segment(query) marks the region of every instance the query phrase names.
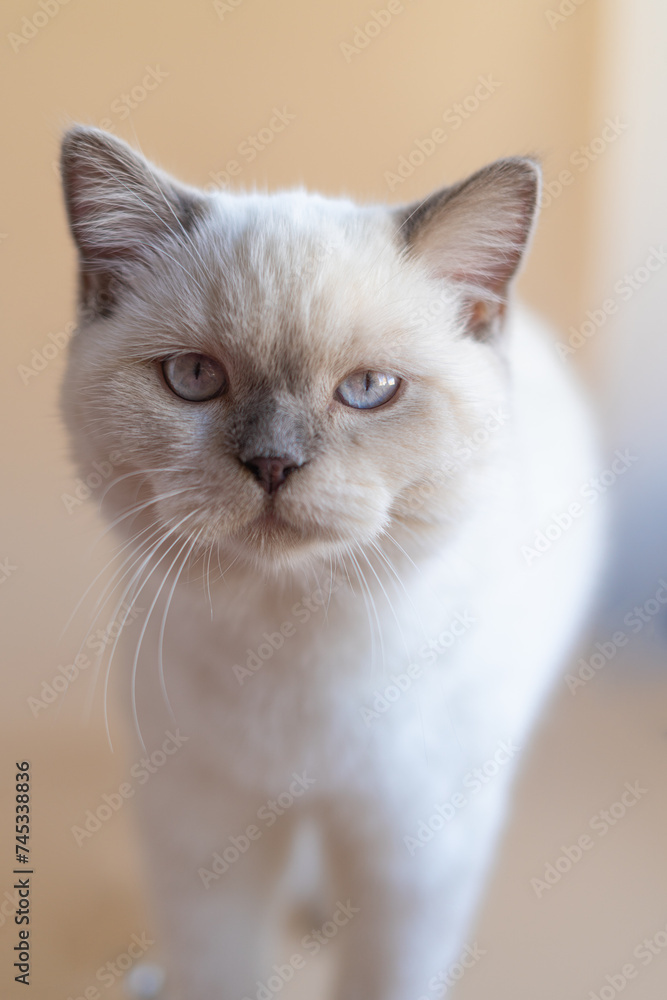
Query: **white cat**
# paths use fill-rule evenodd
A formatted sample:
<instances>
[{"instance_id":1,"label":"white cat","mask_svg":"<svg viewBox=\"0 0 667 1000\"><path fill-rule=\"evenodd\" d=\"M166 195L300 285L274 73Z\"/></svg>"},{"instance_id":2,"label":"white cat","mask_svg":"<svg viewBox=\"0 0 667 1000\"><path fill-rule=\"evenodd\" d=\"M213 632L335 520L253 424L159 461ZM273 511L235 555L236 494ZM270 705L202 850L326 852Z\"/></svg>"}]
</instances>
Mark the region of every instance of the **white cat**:
<instances>
[{"instance_id":1,"label":"white cat","mask_svg":"<svg viewBox=\"0 0 667 1000\"><path fill-rule=\"evenodd\" d=\"M128 637L130 675L125 693L148 751L173 741L137 797L162 928L170 997L181 1000L238 1000L273 995L326 941L339 936L338 1000L415 1000L436 995L437 979L463 946L506 813L510 783L541 705L582 624L597 573L602 531L593 510L575 516L569 508L594 469L595 451L586 410L536 319L507 305L508 290L529 241L538 202L539 170L529 159L502 160L411 208L366 207L296 191L272 195L205 194L175 182L116 139L92 128L76 127L65 136L62 161L66 203L80 258L80 323L71 345L63 401L77 461L83 469L115 452L118 476L104 501L128 543L129 561L113 600L132 599L147 611ZM284 872L295 830L306 820L317 829L331 893L321 904L324 927L303 938L297 956L272 955L270 942L285 889Z\"/></svg>"}]
</instances>

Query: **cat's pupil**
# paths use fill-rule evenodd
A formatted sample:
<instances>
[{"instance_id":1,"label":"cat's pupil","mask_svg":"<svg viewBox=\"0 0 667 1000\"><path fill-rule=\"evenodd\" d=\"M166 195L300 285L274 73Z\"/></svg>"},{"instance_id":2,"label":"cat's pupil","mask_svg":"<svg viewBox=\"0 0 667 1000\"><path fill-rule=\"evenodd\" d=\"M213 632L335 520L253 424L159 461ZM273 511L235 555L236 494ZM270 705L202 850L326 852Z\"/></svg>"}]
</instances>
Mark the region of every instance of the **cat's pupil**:
<instances>
[{"instance_id":1,"label":"cat's pupil","mask_svg":"<svg viewBox=\"0 0 667 1000\"><path fill-rule=\"evenodd\" d=\"M201 370L201 364L198 360L195 364L194 373L195 379L199 379L200 374Z\"/></svg>"},{"instance_id":2,"label":"cat's pupil","mask_svg":"<svg viewBox=\"0 0 667 1000\"><path fill-rule=\"evenodd\" d=\"M366 391L369 391L371 387L372 381L371 373L370 372L366 372L365 379L365 385Z\"/></svg>"}]
</instances>

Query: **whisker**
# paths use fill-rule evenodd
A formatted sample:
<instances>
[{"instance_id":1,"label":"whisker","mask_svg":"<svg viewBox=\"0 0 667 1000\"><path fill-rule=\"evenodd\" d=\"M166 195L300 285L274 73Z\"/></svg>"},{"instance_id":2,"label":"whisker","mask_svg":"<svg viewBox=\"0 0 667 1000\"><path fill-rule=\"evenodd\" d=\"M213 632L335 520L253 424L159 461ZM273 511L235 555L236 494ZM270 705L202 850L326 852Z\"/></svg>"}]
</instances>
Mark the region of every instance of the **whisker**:
<instances>
[{"instance_id":1,"label":"whisker","mask_svg":"<svg viewBox=\"0 0 667 1000\"><path fill-rule=\"evenodd\" d=\"M383 536L388 538L392 544L398 548L400 552L404 555L417 572L422 573L421 567L417 565L406 551L400 544L395 537L391 535L387 529L384 529Z\"/></svg>"},{"instance_id":2,"label":"whisker","mask_svg":"<svg viewBox=\"0 0 667 1000\"><path fill-rule=\"evenodd\" d=\"M60 634L59 639L62 640L83 602L101 576L109 569L114 560L118 558L122 552L135 543L138 537L152 526L148 526L122 545L118 551L114 553L104 566L96 575L75 605ZM126 559L121 565L125 565Z\"/></svg>"},{"instance_id":3,"label":"whisker","mask_svg":"<svg viewBox=\"0 0 667 1000\"><path fill-rule=\"evenodd\" d=\"M401 622L390 598L384 586L369 557L362 547L359 548L360 554L364 557L384 596L393 617L398 627L399 634L408 658L410 657L410 651L406 641Z\"/></svg>"},{"instance_id":4,"label":"whisker","mask_svg":"<svg viewBox=\"0 0 667 1000\"><path fill-rule=\"evenodd\" d=\"M375 636L372 624L371 611L372 609L378 631L378 636L382 657L382 673L384 673L385 657L382 633L377 612L373 598L364 575L351 547L349 544L346 548L355 572L359 581L368 619L371 644L371 659L372 669L374 669L376 661L376 647Z\"/></svg>"},{"instance_id":5,"label":"whisker","mask_svg":"<svg viewBox=\"0 0 667 1000\"><path fill-rule=\"evenodd\" d=\"M419 611L415 606L411 595L387 554L377 542L371 540L370 545L377 554L380 559L392 575L395 581L400 587L407 600L411 610L422 628Z\"/></svg>"},{"instance_id":6,"label":"whisker","mask_svg":"<svg viewBox=\"0 0 667 1000\"><path fill-rule=\"evenodd\" d=\"M136 476L160 473L172 473L179 474L192 471L177 468L167 467L160 467L158 468L144 468L131 472L129 472L117 477L109 483L106 486L100 497L100 507L107 494L114 486L123 481Z\"/></svg>"},{"instance_id":7,"label":"whisker","mask_svg":"<svg viewBox=\"0 0 667 1000\"><path fill-rule=\"evenodd\" d=\"M150 535L139 543L122 562L120 566L115 570L96 601L91 612L91 622L79 646L78 654L82 651L89 638L102 610L109 601L116 590L121 586L122 582L131 572L133 568L155 543L151 540L166 527L173 522L175 518L170 518L167 522L149 526L152 530ZM115 556L107 564L107 569L117 556ZM157 545L158 549L160 542L158 539ZM132 542L136 541L136 535Z\"/></svg>"},{"instance_id":8,"label":"whisker","mask_svg":"<svg viewBox=\"0 0 667 1000\"><path fill-rule=\"evenodd\" d=\"M111 522L98 538L96 544L127 517L134 516L147 507L182 494L199 488L198 486L186 486L165 494L160 495L142 503L130 509Z\"/></svg>"},{"instance_id":9,"label":"whisker","mask_svg":"<svg viewBox=\"0 0 667 1000\"><path fill-rule=\"evenodd\" d=\"M143 623L139 636L132 666L131 689L132 713L140 743L145 752L146 747L142 736L138 718L136 695L136 680L141 647L153 611L157 603L160 594L168 578L169 574L179 559L183 551L189 544L189 548L181 568L181 571L199 538L204 530L203 526L194 538L190 535L186 540L167 570L157 590ZM181 575L179 570L176 580ZM170 704L167 697L167 704Z\"/></svg>"},{"instance_id":10,"label":"whisker","mask_svg":"<svg viewBox=\"0 0 667 1000\"><path fill-rule=\"evenodd\" d=\"M116 621L128 594L132 603L136 595L136 587L144 568L163 543L166 536L162 535L146 546L129 568L124 571L104 603L106 604L110 597L122 584L125 579L131 575L130 581L125 588L120 600L116 605L112 621ZM89 723L95 693L104 655L104 648L97 655L84 713L86 724ZM120 630L115 639L112 649L112 655L114 650L133 604L129 604L122 622ZM92 630L97 617L89 627L88 636ZM134 571L134 567L143 560L138 570Z\"/></svg>"},{"instance_id":11,"label":"whisker","mask_svg":"<svg viewBox=\"0 0 667 1000\"><path fill-rule=\"evenodd\" d=\"M173 516L165 522L153 522L134 535L115 552L100 571L96 575L76 604L61 633L60 639L63 638L74 617L95 584L108 570L112 564L125 550L134 545L144 532L151 531L150 535L146 538L124 559L116 570L98 598L92 610L94 614L102 606L101 601L114 579L128 563L137 552L146 544L149 539L174 520Z\"/></svg>"},{"instance_id":12,"label":"whisker","mask_svg":"<svg viewBox=\"0 0 667 1000\"><path fill-rule=\"evenodd\" d=\"M170 591L167 598L160 628L158 646L158 665L160 686L166 706L173 722L176 726L176 720L167 691L165 678L163 656L164 638L168 614L172 599L181 574L186 564L191 552L199 537L199 535L194 540L192 547L186 554L180 568L177 572Z\"/></svg>"},{"instance_id":13,"label":"whisker","mask_svg":"<svg viewBox=\"0 0 667 1000\"><path fill-rule=\"evenodd\" d=\"M214 541L212 541L207 551L206 578L206 589L210 611L211 621L213 621L214 615L213 611L210 581L211 560L213 551Z\"/></svg>"},{"instance_id":14,"label":"whisker","mask_svg":"<svg viewBox=\"0 0 667 1000\"><path fill-rule=\"evenodd\" d=\"M133 592L130 604L121 623L120 628L114 640L109 659L105 676L104 695L104 710L107 734L112 752L113 748L110 738L108 726L108 687L112 660L122 632L136 600L157 567L171 550L178 541L178 537L167 549L153 566L137 590ZM140 578L145 568L159 549L171 535L175 533L181 525L191 517L198 513L198 511L191 511L159 539L145 558L133 579L124 592L114 614L114 620L118 615L127 595ZM95 675L95 682L99 672L99 668Z\"/></svg>"}]
</instances>

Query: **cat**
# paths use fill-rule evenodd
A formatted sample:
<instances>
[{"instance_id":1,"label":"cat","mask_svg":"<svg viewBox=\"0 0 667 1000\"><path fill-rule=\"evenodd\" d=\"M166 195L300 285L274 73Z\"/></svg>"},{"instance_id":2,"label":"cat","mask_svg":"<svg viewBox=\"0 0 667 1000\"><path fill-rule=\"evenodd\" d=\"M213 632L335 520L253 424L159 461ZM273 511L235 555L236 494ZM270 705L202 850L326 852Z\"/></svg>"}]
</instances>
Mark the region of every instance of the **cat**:
<instances>
[{"instance_id":1,"label":"cat","mask_svg":"<svg viewBox=\"0 0 667 1000\"><path fill-rule=\"evenodd\" d=\"M540 167L528 157L503 159L413 205L365 205L296 190L273 194L200 191L176 181L120 140L92 127L75 126L64 136L61 165L67 214L79 257L79 321L69 351L61 400L75 458L82 470L116 453L104 504L126 546L116 598L141 604L143 625L133 624L124 697L148 753L177 738L136 796L167 970L167 995L174 1000L267 1000L334 936L338 960L334 995L341 1000L429 1000L465 944L507 815L512 782L539 711L584 622L598 574L604 529L597 512L566 513L598 460L589 412L539 320L509 296L534 228L540 189ZM290 888L316 843L321 864L320 921L293 956L276 954L275 934Z\"/></svg>"}]
</instances>

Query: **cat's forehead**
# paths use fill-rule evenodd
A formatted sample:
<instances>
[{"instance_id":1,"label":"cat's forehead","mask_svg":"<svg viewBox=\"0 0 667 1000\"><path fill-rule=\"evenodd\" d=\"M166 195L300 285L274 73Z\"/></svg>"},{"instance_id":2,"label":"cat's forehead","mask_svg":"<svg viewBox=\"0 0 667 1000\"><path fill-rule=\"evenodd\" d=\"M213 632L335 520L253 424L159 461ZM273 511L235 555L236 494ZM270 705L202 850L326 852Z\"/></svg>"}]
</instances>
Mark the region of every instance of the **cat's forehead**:
<instances>
[{"instance_id":1,"label":"cat's forehead","mask_svg":"<svg viewBox=\"0 0 667 1000\"><path fill-rule=\"evenodd\" d=\"M285 294L292 294L300 287L306 290L316 285L318 277L338 275L357 284L364 278L369 283L396 260L397 242L386 211L372 207L364 208L348 200L329 198L299 190L268 195L220 196L212 201L206 233L214 254L219 254L222 262L230 266L230 284L245 282L257 294L279 295L281 287Z\"/></svg>"},{"instance_id":2,"label":"cat's forehead","mask_svg":"<svg viewBox=\"0 0 667 1000\"><path fill-rule=\"evenodd\" d=\"M210 216L214 226L227 233L234 240L246 236L256 242L263 236L281 235L294 238L307 238L310 234L316 239L321 234L350 232L359 233L368 219L379 217L380 212L372 207L365 208L346 198L329 197L302 189L295 189L283 192L236 194L218 192L210 196Z\"/></svg>"},{"instance_id":3,"label":"cat's forehead","mask_svg":"<svg viewBox=\"0 0 667 1000\"><path fill-rule=\"evenodd\" d=\"M385 213L372 209L362 209L348 201L323 198L298 191L280 195L221 196L213 203L211 215L202 237L202 253L207 265L205 310L206 324L224 348L251 359L255 368L276 374L316 369L318 364L335 362L340 353L371 348L375 328L382 329L395 320L395 299L402 278L395 232Z\"/></svg>"}]
</instances>

